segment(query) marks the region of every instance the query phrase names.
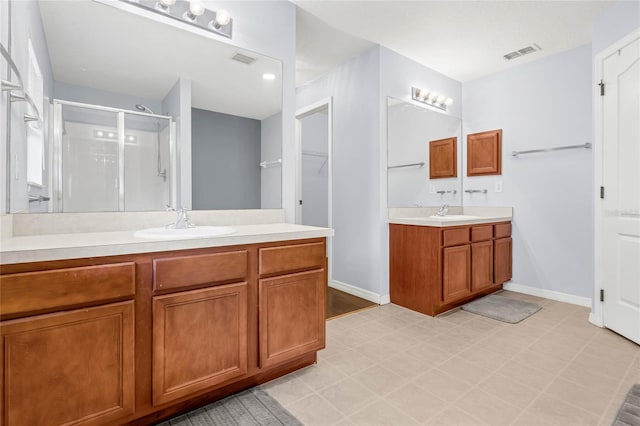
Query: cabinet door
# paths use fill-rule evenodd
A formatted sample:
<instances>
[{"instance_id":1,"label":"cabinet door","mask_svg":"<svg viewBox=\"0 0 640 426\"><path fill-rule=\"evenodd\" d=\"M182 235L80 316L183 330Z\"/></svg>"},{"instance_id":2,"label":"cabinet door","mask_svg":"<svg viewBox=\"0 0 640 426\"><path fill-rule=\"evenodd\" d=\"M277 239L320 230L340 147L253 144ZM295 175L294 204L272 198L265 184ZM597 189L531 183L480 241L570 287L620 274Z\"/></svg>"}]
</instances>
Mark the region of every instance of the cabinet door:
<instances>
[{"instance_id":1,"label":"cabinet door","mask_svg":"<svg viewBox=\"0 0 640 426\"><path fill-rule=\"evenodd\" d=\"M494 280L496 284L501 284L511 279L512 277L512 238L503 238L494 240Z\"/></svg>"},{"instance_id":2,"label":"cabinet door","mask_svg":"<svg viewBox=\"0 0 640 426\"><path fill-rule=\"evenodd\" d=\"M325 307L326 285L325 270L321 269L307 272L292 274L259 280L259 324L260 346L260 366L264 368L296 357L306 353L324 348L325 344Z\"/></svg>"},{"instance_id":3,"label":"cabinet door","mask_svg":"<svg viewBox=\"0 0 640 426\"><path fill-rule=\"evenodd\" d=\"M134 304L130 301L86 309L3 322L1 327L2 345L0 349L0 375L2 382L0 389L2 404L2 422L3 426L26 425L98 424L114 423L132 413L134 409Z\"/></svg>"},{"instance_id":4,"label":"cabinet door","mask_svg":"<svg viewBox=\"0 0 640 426\"><path fill-rule=\"evenodd\" d=\"M153 404L158 405L216 385L247 373L247 282L239 283L155 297L153 299Z\"/></svg>"},{"instance_id":5,"label":"cabinet door","mask_svg":"<svg viewBox=\"0 0 640 426\"><path fill-rule=\"evenodd\" d=\"M443 299L444 303L452 302L462 298L470 294L470 280L471 258L471 250L469 245L449 247L443 249Z\"/></svg>"},{"instance_id":6,"label":"cabinet door","mask_svg":"<svg viewBox=\"0 0 640 426\"><path fill-rule=\"evenodd\" d=\"M493 285L493 241L485 241L483 242L471 244L471 258L472 262L471 269L471 288L473 292L484 289Z\"/></svg>"}]
</instances>

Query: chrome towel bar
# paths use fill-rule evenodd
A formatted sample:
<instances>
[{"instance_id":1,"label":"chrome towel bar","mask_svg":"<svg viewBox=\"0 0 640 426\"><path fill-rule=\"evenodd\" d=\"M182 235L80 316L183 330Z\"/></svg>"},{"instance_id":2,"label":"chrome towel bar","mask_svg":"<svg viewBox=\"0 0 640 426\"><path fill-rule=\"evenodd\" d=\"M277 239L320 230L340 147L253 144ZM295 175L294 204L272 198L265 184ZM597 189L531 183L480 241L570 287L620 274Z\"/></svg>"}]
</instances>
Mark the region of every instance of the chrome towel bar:
<instances>
[{"instance_id":1,"label":"chrome towel bar","mask_svg":"<svg viewBox=\"0 0 640 426\"><path fill-rule=\"evenodd\" d=\"M537 149L520 151L513 151L512 156L516 157L523 154L539 153L544 152L561 151L559 150L577 149L581 148L592 149L592 143L583 143L585 144L577 145L563 146L557 147Z\"/></svg>"}]
</instances>

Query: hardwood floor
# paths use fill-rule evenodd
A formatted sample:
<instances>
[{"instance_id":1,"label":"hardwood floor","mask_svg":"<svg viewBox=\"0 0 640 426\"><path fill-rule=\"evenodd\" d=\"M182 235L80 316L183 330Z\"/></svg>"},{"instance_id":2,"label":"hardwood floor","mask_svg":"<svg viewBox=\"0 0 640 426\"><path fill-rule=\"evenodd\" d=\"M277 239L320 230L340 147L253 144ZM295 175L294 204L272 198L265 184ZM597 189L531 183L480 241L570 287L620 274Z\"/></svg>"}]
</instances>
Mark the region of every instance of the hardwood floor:
<instances>
[{"instance_id":1,"label":"hardwood floor","mask_svg":"<svg viewBox=\"0 0 640 426\"><path fill-rule=\"evenodd\" d=\"M326 318L329 319L337 317L349 313L376 306L377 304L330 287L327 287L326 308Z\"/></svg>"}]
</instances>

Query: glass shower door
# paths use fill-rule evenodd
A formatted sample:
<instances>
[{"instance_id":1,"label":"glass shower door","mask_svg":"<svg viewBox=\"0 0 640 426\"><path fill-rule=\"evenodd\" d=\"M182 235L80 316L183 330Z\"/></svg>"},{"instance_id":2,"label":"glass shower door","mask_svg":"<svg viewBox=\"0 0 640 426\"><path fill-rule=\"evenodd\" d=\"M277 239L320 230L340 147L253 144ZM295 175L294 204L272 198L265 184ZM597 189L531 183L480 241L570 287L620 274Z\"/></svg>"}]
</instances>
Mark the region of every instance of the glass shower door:
<instances>
[{"instance_id":1,"label":"glass shower door","mask_svg":"<svg viewBox=\"0 0 640 426\"><path fill-rule=\"evenodd\" d=\"M119 177L118 132L118 113L68 105L61 105L61 126L58 130L61 144L60 155L58 194L59 211L73 212L119 211Z\"/></svg>"}]
</instances>

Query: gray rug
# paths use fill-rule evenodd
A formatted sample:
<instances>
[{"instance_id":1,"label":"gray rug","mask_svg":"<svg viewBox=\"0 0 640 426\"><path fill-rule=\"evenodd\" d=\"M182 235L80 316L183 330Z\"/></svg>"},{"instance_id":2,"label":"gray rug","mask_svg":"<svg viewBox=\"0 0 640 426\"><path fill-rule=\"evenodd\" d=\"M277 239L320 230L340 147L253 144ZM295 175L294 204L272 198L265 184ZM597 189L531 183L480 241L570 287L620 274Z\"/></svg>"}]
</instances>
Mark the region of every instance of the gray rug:
<instances>
[{"instance_id":1,"label":"gray rug","mask_svg":"<svg viewBox=\"0 0 640 426\"><path fill-rule=\"evenodd\" d=\"M504 322L514 324L519 322L541 309L541 306L534 303L526 302L498 295L489 295L468 303L462 306L463 310L490 318Z\"/></svg>"},{"instance_id":2,"label":"gray rug","mask_svg":"<svg viewBox=\"0 0 640 426\"><path fill-rule=\"evenodd\" d=\"M617 414L612 423L612 426L640 426L640 384L635 384L630 389Z\"/></svg>"},{"instance_id":3,"label":"gray rug","mask_svg":"<svg viewBox=\"0 0 640 426\"><path fill-rule=\"evenodd\" d=\"M275 400L259 387L255 387L228 397L159 424L159 426L199 426L222 425L227 426L244 425L254 425L258 426L269 425L301 426L302 424Z\"/></svg>"}]
</instances>

